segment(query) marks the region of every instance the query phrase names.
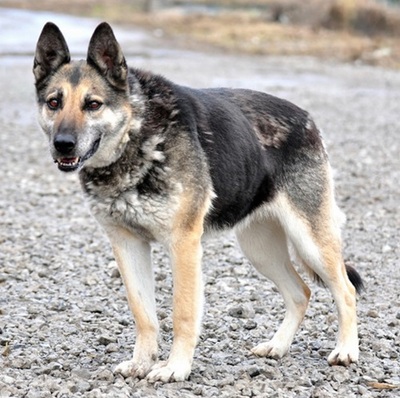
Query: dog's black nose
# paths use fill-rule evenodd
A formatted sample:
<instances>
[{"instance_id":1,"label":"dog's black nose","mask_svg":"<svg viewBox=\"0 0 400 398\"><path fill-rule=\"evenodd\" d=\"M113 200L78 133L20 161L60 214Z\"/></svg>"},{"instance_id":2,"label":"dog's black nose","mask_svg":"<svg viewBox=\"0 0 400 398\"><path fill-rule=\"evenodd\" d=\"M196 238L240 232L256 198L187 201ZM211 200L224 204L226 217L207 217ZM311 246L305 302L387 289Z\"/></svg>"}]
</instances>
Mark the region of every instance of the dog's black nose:
<instances>
[{"instance_id":1,"label":"dog's black nose","mask_svg":"<svg viewBox=\"0 0 400 398\"><path fill-rule=\"evenodd\" d=\"M75 147L76 143L76 138L71 134L59 134L55 136L54 141L54 146L57 151L61 154L70 154Z\"/></svg>"}]
</instances>

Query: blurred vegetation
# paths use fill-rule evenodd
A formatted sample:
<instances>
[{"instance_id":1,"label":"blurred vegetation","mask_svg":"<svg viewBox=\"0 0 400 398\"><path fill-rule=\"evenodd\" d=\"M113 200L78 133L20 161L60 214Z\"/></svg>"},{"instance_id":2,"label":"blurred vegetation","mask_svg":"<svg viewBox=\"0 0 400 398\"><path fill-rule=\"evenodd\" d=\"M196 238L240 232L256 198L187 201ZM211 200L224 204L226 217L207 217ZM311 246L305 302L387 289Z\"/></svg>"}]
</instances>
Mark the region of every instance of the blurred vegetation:
<instances>
[{"instance_id":1,"label":"blurred vegetation","mask_svg":"<svg viewBox=\"0 0 400 398\"><path fill-rule=\"evenodd\" d=\"M258 10L261 17L270 21L308 26L315 28L325 28L337 30L353 30L368 35L379 34L400 35L400 10L389 5L400 5L400 0L383 1L369 0L275 0L222 0L218 1L210 0L172 1L165 0L165 3L174 3L184 6L188 4L214 7L218 6L233 10Z\"/></svg>"},{"instance_id":2,"label":"blurred vegetation","mask_svg":"<svg viewBox=\"0 0 400 398\"><path fill-rule=\"evenodd\" d=\"M353 61L396 68L400 68L400 1L356 0L215 0L60 0L56 2L48 0L0 0L1 5L50 10L80 15L93 16L112 22L144 27L153 30L158 35L165 35L178 39L191 46L200 44L211 45L221 50L270 55L307 55L337 59L343 61Z\"/></svg>"}]
</instances>

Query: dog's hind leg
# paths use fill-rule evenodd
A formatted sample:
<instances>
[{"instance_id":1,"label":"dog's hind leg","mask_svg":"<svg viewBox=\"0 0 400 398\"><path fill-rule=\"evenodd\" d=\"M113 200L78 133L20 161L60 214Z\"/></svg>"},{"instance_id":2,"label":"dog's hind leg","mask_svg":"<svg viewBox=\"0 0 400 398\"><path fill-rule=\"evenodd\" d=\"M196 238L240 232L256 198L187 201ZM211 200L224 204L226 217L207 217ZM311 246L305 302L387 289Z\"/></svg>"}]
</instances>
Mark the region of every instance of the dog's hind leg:
<instances>
[{"instance_id":1,"label":"dog's hind leg","mask_svg":"<svg viewBox=\"0 0 400 398\"><path fill-rule=\"evenodd\" d=\"M151 260L151 249L149 244L138 238L125 229L117 227L110 227L105 229L109 237L122 279L124 283L127 293L128 302L134 318L136 327L136 341L132 360L123 362L115 368L115 372L123 374L126 377L131 376L141 378L146 376L157 359L158 347L157 339L158 337L158 325L154 293L154 287L153 274Z\"/></svg>"},{"instance_id":2,"label":"dog's hind leg","mask_svg":"<svg viewBox=\"0 0 400 398\"><path fill-rule=\"evenodd\" d=\"M334 201L331 189L327 187L319 207L313 209L313 214L296 210L295 200L288 200L285 196L281 196L280 215L280 220L288 236L305 266L311 270L330 289L338 310L339 332L336 346L328 358L329 365L348 365L353 362L357 362L359 356L357 326L356 303L356 289L361 287L361 279L355 270L351 270L352 279L355 285L350 281L342 256L340 231L339 212Z\"/></svg>"},{"instance_id":3,"label":"dog's hind leg","mask_svg":"<svg viewBox=\"0 0 400 398\"><path fill-rule=\"evenodd\" d=\"M283 357L288 351L297 330L304 317L307 308L310 295L310 290L297 273L292 264L289 255L285 233L279 223L273 220L255 218L251 221L242 223L237 229L236 233L240 245L244 253L259 272L274 282L283 297L286 307L286 313L283 322L271 340L260 344L252 350L256 355L277 358Z\"/></svg>"}]
</instances>

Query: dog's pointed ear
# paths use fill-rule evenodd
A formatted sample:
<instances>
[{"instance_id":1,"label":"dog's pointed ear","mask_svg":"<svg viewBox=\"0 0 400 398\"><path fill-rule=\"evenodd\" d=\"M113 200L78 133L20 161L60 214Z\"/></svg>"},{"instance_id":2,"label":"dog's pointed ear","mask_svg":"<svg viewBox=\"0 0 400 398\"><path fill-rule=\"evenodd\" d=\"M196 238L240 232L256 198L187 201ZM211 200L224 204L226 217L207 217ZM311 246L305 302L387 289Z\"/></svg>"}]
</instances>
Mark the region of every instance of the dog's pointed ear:
<instances>
[{"instance_id":1,"label":"dog's pointed ear","mask_svg":"<svg viewBox=\"0 0 400 398\"><path fill-rule=\"evenodd\" d=\"M87 63L99 70L108 80L112 85L121 89L127 89L127 84L128 70L125 58L119 45L109 24L103 21L95 30L90 41L87 56Z\"/></svg>"},{"instance_id":2,"label":"dog's pointed ear","mask_svg":"<svg viewBox=\"0 0 400 398\"><path fill-rule=\"evenodd\" d=\"M33 71L37 84L47 76L56 71L62 65L70 62L70 53L64 37L58 27L53 22L48 22L44 27L38 39L34 61Z\"/></svg>"}]
</instances>

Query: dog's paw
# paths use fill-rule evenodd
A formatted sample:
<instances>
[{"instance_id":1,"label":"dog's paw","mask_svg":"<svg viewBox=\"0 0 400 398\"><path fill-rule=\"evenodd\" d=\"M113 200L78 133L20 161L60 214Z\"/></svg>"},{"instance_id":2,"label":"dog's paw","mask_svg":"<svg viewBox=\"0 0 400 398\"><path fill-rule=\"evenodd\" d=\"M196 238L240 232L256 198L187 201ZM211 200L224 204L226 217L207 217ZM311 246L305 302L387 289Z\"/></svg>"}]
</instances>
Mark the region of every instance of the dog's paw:
<instances>
[{"instance_id":1,"label":"dog's paw","mask_svg":"<svg viewBox=\"0 0 400 398\"><path fill-rule=\"evenodd\" d=\"M115 370L114 368L114 373L116 373L120 374L126 378L132 376L133 372L134 364L132 360L128 361L125 361L116 366Z\"/></svg>"},{"instance_id":2,"label":"dog's paw","mask_svg":"<svg viewBox=\"0 0 400 398\"><path fill-rule=\"evenodd\" d=\"M359 352L358 346L355 348L351 349L347 349L343 347L341 348L335 348L328 357L328 361L329 365L333 366L337 365L338 366L348 366L352 363L354 363L358 362Z\"/></svg>"},{"instance_id":3,"label":"dog's paw","mask_svg":"<svg viewBox=\"0 0 400 398\"><path fill-rule=\"evenodd\" d=\"M254 355L261 357L267 357L277 359L279 359L286 355L288 351L288 347L285 345L274 344L274 343L271 339L271 341L259 344L251 350Z\"/></svg>"},{"instance_id":4,"label":"dog's paw","mask_svg":"<svg viewBox=\"0 0 400 398\"><path fill-rule=\"evenodd\" d=\"M190 376L191 368L190 364L181 363L177 364L178 363L171 364L167 361L168 362L161 362L153 366L151 371L146 378L149 382L153 383L159 381L166 383L171 382L177 382L186 380Z\"/></svg>"},{"instance_id":5,"label":"dog's paw","mask_svg":"<svg viewBox=\"0 0 400 398\"><path fill-rule=\"evenodd\" d=\"M125 377L132 377L142 379L148 374L151 368L152 363L146 362L137 362L133 360L128 360L130 361L125 361L121 363L114 369L114 373L118 373Z\"/></svg>"}]
</instances>

